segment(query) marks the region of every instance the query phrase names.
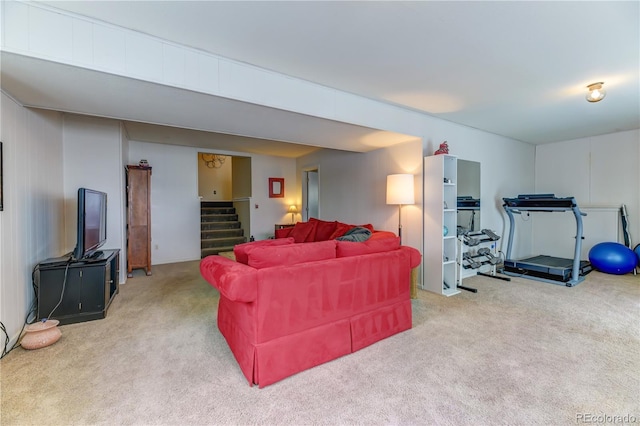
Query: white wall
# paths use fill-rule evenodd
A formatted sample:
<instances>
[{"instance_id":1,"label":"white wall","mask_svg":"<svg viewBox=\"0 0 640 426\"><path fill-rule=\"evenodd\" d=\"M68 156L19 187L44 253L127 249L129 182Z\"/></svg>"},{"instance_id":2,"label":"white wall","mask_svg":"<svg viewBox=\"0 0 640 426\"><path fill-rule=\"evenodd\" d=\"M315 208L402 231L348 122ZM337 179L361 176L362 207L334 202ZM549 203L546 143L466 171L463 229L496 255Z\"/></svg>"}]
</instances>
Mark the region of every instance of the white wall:
<instances>
[{"instance_id":1,"label":"white wall","mask_svg":"<svg viewBox=\"0 0 640 426\"><path fill-rule=\"evenodd\" d=\"M4 211L0 212L0 321L5 325L10 339L9 348L15 344L34 298L31 280L31 273L36 264L45 259L64 255L64 217L63 164L62 150L63 142L63 125L62 114L56 112L26 109L5 94L1 92L0 123L0 139L3 143L3 191Z\"/></svg>"},{"instance_id":2,"label":"white wall","mask_svg":"<svg viewBox=\"0 0 640 426\"><path fill-rule=\"evenodd\" d=\"M152 168L151 185L151 243L152 265L198 259L200 258L200 209L197 176L198 166L197 149L188 147L129 141L128 164L138 164L141 159L146 159Z\"/></svg>"},{"instance_id":3,"label":"white wall","mask_svg":"<svg viewBox=\"0 0 640 426\"><path fill-rule=\"evenodd\" d=\"M581 210L592 211L585 219L585 238L593 237L586 244L585 251L601 239L624 242L619 229L617 237L613 231L602 235L602 228L611 229L610 223L615 212L607 214L597 207L608 207L619 208L623 203L627 207L629 218L629 229L634 244L640 243L640 155L640 129L536 146L535 193L553 193L559 197L575 197ZM573 247L575 232L575 220L562 218L555 223L551 219L532 215L534 239L532 252L572 258L573 252L566 253L567 242L569 248ZM564 256L558 252L559 248L563 250Z\"/></svg>"},{"instance_id":4,"label":"white wall","mask_svg":"<svg viewBox=\"0 0 640 426\"><path fill-rule=\"evenodd\" d=\"M535 146L500 136L426 116L424 125L425 155L432 155L442 141L448 141L450 155L455 155L462 159L481 162L481 227L491 229L505 238L500 239L499 248L506 251L506 239L508 235L508 219L502 205L502 197L512 197L522 193L529 193L534 191L534 166ZM529 251L531 246L531 228L524 224L518 231L518 238L514 241L513 254L518 256Z\"/></svg>"},{"instance_id":5,"label":"white wall","mask_svg":"<svg viewBox=\"0 0 640 426\"><path fill-rule=\"evenodd\" d=\"M422 156L432 154L440 143L447 140L453 155L482 163L482 225L504 235L507 230L501 198L534 191L534 146L455 124L396 106L376 101L173 44L135 32L80 17L54 11L34 3L13 3L4 6L5 37L2 49L18 54L32 56L94 70L285 110L414 136L423 139L422 145L413 142L391 149L362 154L326 151L297 161L264 156L253 156L253 206L251 231L258 240L271 235L273 224L288 220L286 209L289 204L300 204L300 173L305 165L320 166L320 216L327 219L339 217L348 222L358 222L364 218L383 229L396 229L397 208L384 205L384 184L387 174L410 171L421 177ZM198 246L179 239L195 234L198 213L194 203L197 199L195 164L197 149L144 146L131 142L128 159L135 163L142 157L163 167L157 179L155 169L151 192L159 206L152 206L153 263L163 263L193 258ZM406 242L420 248L423 241L415 240L422 230L422 212L418 204L403 209ZM267 177L285 177L285 198L268 199ZM531 228L521 227L514 251L516 255L531 248ZM275 123L265 123L265 130L286 133ZM291 195L289 182L296 182L297 192ZM180 242L174 250L162 251L175 241ZM171 234L176 225L186 233ZM163 187L161 194L154 194L154 187ZM183 211L182 222L172 221ZM186 206L177 204L175 200L184 200ZM167 238L165 232L178 239ZM74 49L81 45L88 49ZM38 25L33 25L36 14Z\"/></svg>"},{"instance_id":6,"label":"white wall","mask_svg":"<svg viewBox=\"0 0 640 426\"><path fill-rule=\"evenodd\" d=\"M396 173L409 173L415 176L414 185L416 204L412 206L403 206L403 244L422 250L422 231L420 209L422 198L422 145L420 140L408 143L367 153L352 153L328 150L317 151L299 159L297 166L298 186L302 185L301 178L304 169L317 165L319 181L319 218L325 220L337 220L345 223L356 224L371 223L375 229L398 232L398 206L386 204L386 175Z\"/></svg>"},{"instance_id":7,"label":"white wall","mask_svg":"<svg viewBox=\"0 0 640 426\"><path fill-rule=\"evenodd\" d=\"M201 157L202 153L199 153L199 158L197 163L198 169L198 192L203 201L227 201L232 200L232 157L225 156L225 162L218 167L212 168L207 166ZM204 157L208 159L211 157Z\"/></svg>"},{"instance_id":8,"label":"white wall","mask_svg":"<svg viewBox=\"0 0 640 426\"><path fill-rule=\"evenodd\" d=\"M124 282L125 272L126 245L123 232L124 227L123 216L124 207L122 193L124 186L124 170L122 162L122 129L119 121L71 114L64 114L64 142L63 153L64 161L65 227L66 231L65 248L67 252L72 251L76 245L77 219L77 190L82 187L93 189L107 193L107 240L103 247L105 249L120 249L120 282Z\"/></svg>"},{"instance_id":9,"label":"white wall","mask_svg":"<svg viewBox=\"0 0 640 426\"><path fill-rule=\"evenodd\" d=\"M251 232L257 241L266 239L274 235L274 224L290 223L290 215L287 211L290 204L301 205L301 198L296 173L296 159L261 155L252 155L252 188L251 211ZM284 198L269 198L269 188L268 181L269 177L284 178Z\"/></svg>"},{"instance_id":10,"label":"white wall","mask_svg":"<svg viewBox=\"0 0 640 426\"><path fill-rule=\"evenodd\" d=\"M334 151L320 151L298 159L298 177L304 168L319 166L320 218L326 220L339 220L349 223L371 222L375 228L397 232L398 226L398 207L385 205L386 175L396 173L413 173L415 177L416 205L402 207L403 244L422 250L422 157L433 154L443 140L448 142L450 153L464 159L481 162L481 227L491 229L504 236L508 231L508 220L502 206L502 198L533 191L535 146L478 130L425 116L422 125L425 129L424 142L416 141L363 154ZM525 225L518 229L518 238L514 243L513 253L518 256L529 251L531 246L531 227ZM504 237L500 242L501 249L507 250Z\"/></svg>"},{"instance_id":11,"label":"white wall","mask_svg":"<svg viewBox=\"0 0 640 426\"><path fill-rule=\"evenodd\" d=\"M147 159L152 168L151 201L152 264L160 264L200 259L200 201L198 197L198 148L133 141L129 141L129 164L137 164L141 158ZM252 159L253 171L252 175L251 222L251 232L257 240L265 239L273 235L274 224L285 220L287 207L295 198L295 160L286 158L260 155L250 155ZM285 198L268 198L268 177L285 177ZM239 153L224 152L225 156ZM248 156L245 152L241 156Z\"/></svg>"},{"instance_id":12,"label":"white wall","mask_svg":"<svg viewBox=\"0 0 640 426\"><path fill-rule=\"evenodd\" d=\"M126 208L127 202L127 197L126 190L122 190L120 196L121 209L120 212L120 221L122 225L120 232L120 237L123 244L121 249L120 262L120 283L126 281L127 249L126 245L127 239L127 228L126 230L127 216ZM129 139L124 124L120 122L119 124L120 132L120 154L119 159L121 166L123 180L122 182L123 188L126 184L126 176L124 170L124 165L128 164Z\"/></svg>"},{"instance_id":13,"label":"white wall","mask_svg":"<svg viewBox=\"0 0 640 426\"><path fill-rule=\"evenodd\" d=\"M252 173L251 224L252 233L258 241L272 236L274 223L287 223L291 220L286 208L291 204L301 205L301 177L303 168L319 165L320 185L320 219L339 220L350 223L372 223L376 228L397 232L398 207L385 205L386 175L394 173L411 173L415 175L416 205L403 207L404 243L422 251L422 159L424 150L420 140L412 142L363 154L329 150L317 151L296 161L288 158L252 155ZM130 141L129 163L135 164L143 157L153 166L152 185L152 264L158 264L199 259L199 209L197 187L197 148ZM447 122L444 130L450 136L449 141L452 153L481 163L483 208L481 225L503 234L506 222L500 198L533 191L533 146ZM268 198L268 177L285 177L285 198ZM530 236L522 235L517 244L531 247Z\"/></svg>"}]
</instances>

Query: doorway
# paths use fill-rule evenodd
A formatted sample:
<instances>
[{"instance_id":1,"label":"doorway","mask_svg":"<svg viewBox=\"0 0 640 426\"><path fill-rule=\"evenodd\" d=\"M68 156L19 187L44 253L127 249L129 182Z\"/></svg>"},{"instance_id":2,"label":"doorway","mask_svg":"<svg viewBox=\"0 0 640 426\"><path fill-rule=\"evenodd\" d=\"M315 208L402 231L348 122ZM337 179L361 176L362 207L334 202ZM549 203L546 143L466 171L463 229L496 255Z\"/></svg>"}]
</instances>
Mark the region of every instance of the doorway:
<instances>
[{"instance_id":1,"label":"doorway","mask_svg":"<svg viewBox=\"0 0 640 426\"><path fill-rule=\"evenodd\" d=\"M232 251L234 246L248 241L251 234L250 200L251 196L251 158L203 152L198 152L198 192L200 201L201 257L222 252Z\"/></svg>"},{"instance_id":2,"label":"doorway","mask_svg":"<svg viewBox=\"0 0 640 426\"><path fill-rule=\"evenodd\" d=\"M214 153L198 152L198 195L202 201L232 201L232 162L229 156Z\"/></svg>"},{"instance_id":3,"label":"doorway","mask_svg":"<svg viewBox=\"0 0 640 426\"><path fill-rule=\"evenodd\" d=\"M303 170L302 182L303 182L302 188L303 206L303 221L308 221L310 217L319 218L319 171L317 167L311 169Z\"/></svg>"}]
</instances>

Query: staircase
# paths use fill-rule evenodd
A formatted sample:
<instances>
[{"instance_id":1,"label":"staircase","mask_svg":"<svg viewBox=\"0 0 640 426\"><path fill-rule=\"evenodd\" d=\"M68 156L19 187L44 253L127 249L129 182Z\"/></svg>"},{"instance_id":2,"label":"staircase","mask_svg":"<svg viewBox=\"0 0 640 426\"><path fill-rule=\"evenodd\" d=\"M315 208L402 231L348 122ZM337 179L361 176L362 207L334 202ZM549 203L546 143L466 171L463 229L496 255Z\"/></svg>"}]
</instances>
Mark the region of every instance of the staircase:
<instances>
[{"instance_id":1,"label":"staircase","mask_svg":"<svg viewBox=\"0 0 640 426\"><path fill-rule=\"evenodd\" d=\"M232 251L235 245L246 242L247 241L232 202L228 201L201 201L201 258L227 251Z\"/></svg>"}]
</instances>

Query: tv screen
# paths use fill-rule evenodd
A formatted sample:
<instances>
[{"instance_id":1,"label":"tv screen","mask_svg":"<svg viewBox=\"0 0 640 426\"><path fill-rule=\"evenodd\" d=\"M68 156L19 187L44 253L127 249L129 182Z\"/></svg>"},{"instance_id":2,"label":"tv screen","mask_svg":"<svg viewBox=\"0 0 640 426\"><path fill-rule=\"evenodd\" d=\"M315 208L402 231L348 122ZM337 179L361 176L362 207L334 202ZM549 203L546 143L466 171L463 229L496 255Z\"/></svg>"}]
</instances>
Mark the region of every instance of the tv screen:
<instances>
[{"instance_id":1,"label":"tv screen","mask_svg":"<svg viewBox=\"0 0 640 426\"><path fill-rule=\"evenodd\" d=\"M74 253L74 259L79 260L86 259L91 257L97 253L97 249L103 245L106 241L107 235L107 194L99 191L85 188L79 188L78 193L77 232L77 243Z\"/></svg>"}]
</instances>

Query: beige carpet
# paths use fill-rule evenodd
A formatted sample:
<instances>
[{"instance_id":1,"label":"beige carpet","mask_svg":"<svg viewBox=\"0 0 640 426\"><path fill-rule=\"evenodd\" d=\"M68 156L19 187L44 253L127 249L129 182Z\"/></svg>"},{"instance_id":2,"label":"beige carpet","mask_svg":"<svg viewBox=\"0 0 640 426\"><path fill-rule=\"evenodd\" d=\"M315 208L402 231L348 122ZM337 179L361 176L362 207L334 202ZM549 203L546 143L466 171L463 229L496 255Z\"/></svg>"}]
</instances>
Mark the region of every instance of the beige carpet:
<instances>
[{"instance_id":1,"label":"beige carpet","mask_svg":"<svg viewBox=\"0 0 640 426\"><path fill-rule=\"evenodd\" d=\"M122 287L105 319L62 326L62 340L49 347L29 352L18 347L1 361L1 425L103 425L216 424L320 425L365 424L411 425L573 425L588 419L633 419L640 423L640 277L591 273L583 283L573 288L516 278L509 282L482 277L467 278L465 285L478 288L478 294L464 292L449 299L419 290L419 299L413 301L414 328L345 357L298 374L263 389L249 386L216 326L217 291L200 278L197 261L155 266L151 278L139 272Z\"/></svg>"}]
</instances>

